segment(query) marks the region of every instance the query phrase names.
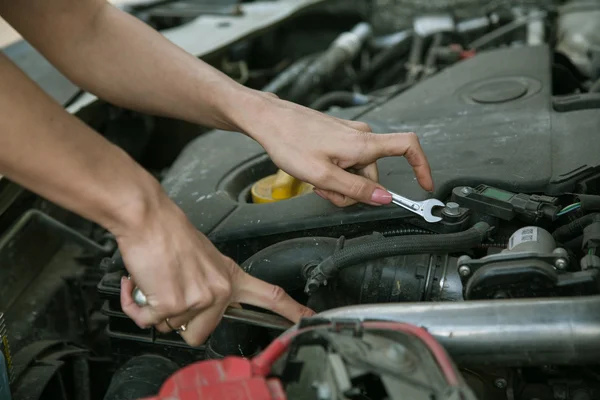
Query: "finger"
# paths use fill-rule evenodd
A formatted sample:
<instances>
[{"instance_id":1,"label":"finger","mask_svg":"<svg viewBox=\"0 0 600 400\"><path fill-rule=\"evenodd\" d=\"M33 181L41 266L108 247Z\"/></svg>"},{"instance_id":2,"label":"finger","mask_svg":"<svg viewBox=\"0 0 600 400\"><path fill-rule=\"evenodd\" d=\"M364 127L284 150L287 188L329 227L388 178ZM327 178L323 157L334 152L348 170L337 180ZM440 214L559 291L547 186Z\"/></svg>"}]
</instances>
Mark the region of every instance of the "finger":
<instances>
[{"instance_id":1,"label":"finger","mask_svg":"<svg viewBox=\"0 0 600 400\"><path fill-rule=\"evenodd\" d=\"M133 291L135 286L134 282L126 277L121 278L121 290L120 299L123 312L135 322L140 328L145 329L151 326L159 323L162 319L151 307L147 306L141 307L136 304L132 296Z\"/></svg>"},{"instance_id":2,"label":"finger","mask_svg":"<svg viewBox=\"0 0 600 400\"><path fill-rule=\"evenodd\" d=\"M328 200L338 207L347 207L353 205L357 203L357 201L351 198L340 193L335 192L323 189L315 189L315 192L324 199ZM374 163L369 165L364 168L355 171L351 171L370 180L376 182L378 181L378 170L377 165L378 164Z\"/></svg>"},{"instance_id":3,"label":"finger","mask_svg":"<svg viewBox=\"0 0 600 400\"><path fill-rule=\"evenodd\" d=\"M358 202L350 198L339 193L322 189L318 189L321 197L329 201L338 207L344 208L353 205Z\"/></svg>"},{"instance_id":4,"label":"finger","mask_svg":"<svg viewBox=\"0 0 600 400\"><path fill-rule=\"evenodd\" d=\"M359 121L346 120L338 118L336 118L338 121L342 123L351 128L364 132L372 132L371 128L367 123Z\"/></svg>"},{"instance_id":5,"label":"finger","mask_svg":"<svg viewBox=\"0 0 600 400\"><path fill-rule=\"evenodd\" d=\"M313 190L314 193L325 200L329 200L328 199L325 195L322 190L315 188Z\"/></svg>"},{"instance_id":6,"label":"finger","mask_svg":"<svg viewBox=\"0 0 600 400\"><path fill-rule=\"evenodd\" d=\"M376 163L372 163L361 169L357 171L358 174L367 178L375 182L379 182L379 176L378 167Z\"/></svg>"},{"instance_id":7,"label":"finger","mask_svg":"<svg viewBox=\"0 0 600 400\"><path fill-rule=\"evenodd\" d=\"M279 287L260 280L245 273L241 273L236 276L234 287L234 301L251 305L275 312L293 322L298 323L302 318L314 315L313 311L292 299L283 289Z\"/></svg>"},{"instance_id":8,"label":"finger","mask_svg":"<svg viewBox=\"0 0 600 400\"><path fill-rule=\"evenodd\" d=\"M202 345L217 326L225 311L226 307L225 305L216 305L195 316L187 325L185 331L180 331L181 336L190 346L195 347Z\"/></svg>"},{"instance_id":9,"label":"finger","mask_svg":"<svg viewBox=\"0 0 600 400\"><path fill-rule=\"evenodd\" d=\"M371 158L376 159L387 156L404 156L412 167L419 183L426 191L433 191L434 186L429 163L417 137L415 133L397 133L393 134L382 134L372 135L368 142L371 147L370 154Z\"/></svg>"},{"instance_id":10,"label":"finger","mask_svg":"<svg viewBox=\"0 0 600 400\"><path fill-rule=\"evenodd\" d=\"M334 165L330 165L325 172L324 177L318 185L322 189L338 193L365 204L376 205L388 204L392 201L391 194L384 189L381 185L376 182L363 176L353 174Z\"/></svg>"},{"instance_id":11,"label":"finger","mask_svg":"<svg viewBox=\"0 0 600 400\"><path fill-rule=\"evenodd\" d=\"M190 322L193 318L200 313L198 310L193 310L180 315L167 318L160 323L154 326L156 329L162 333L168 333L174 330L180 330L182 326L184 326Z\"/></svg>"}]
</instances>

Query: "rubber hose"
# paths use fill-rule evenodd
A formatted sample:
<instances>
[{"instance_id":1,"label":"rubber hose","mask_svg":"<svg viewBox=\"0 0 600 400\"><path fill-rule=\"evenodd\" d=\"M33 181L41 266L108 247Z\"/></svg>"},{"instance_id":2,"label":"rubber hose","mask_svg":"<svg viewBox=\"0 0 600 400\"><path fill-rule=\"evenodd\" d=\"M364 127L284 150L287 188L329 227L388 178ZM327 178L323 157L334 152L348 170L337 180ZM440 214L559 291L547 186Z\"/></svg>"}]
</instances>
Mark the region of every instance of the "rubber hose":
<instances>
[{"instance_id":1,"label":"rubber hose","mask_svg":"<svg viewBox=\"0 0 600 400\"><path fill-rule=\"evenodd\" d=\"M268 84L262 89L263 92L267 92L277 94L288 87L303 73L306 68L319 54L311 54L300 59L288 67L278 75Z\"/></svg>"},{"instance_id":2,"label":"rubber hose","mask_svg":"<svg viewBox=\"0 0 600 400\"><path fill-rule=\"evenodd\" d=\"M457 233L433 235L416 235L393 237L388 237L344 248L322 262L316 269L321 271L326 277L332 276L339 270L370 260L401 255L427 253L439 253L452 252L472 248L482 243L487 235L491 225L484 222L479 222L468 230Z\"/></svg>"},{"instance_id":3,"label":"rubber hose","mask_svg":"<svg viewBox=\"0 0 600 400\"><path fill-rule=\"evenodd\" d=\"M338 91L334 92L331 92L324 95L313 102L310 106L310 108L320 111L325 111L333 106L350 107L368 104L369 100L369 97L351 92Z\"/></svg>"},{"instance_id":4,"label":"rubber hose","mask_svg":"<svg viewBox=\"0 0 600 400\"><path fill-rule=\"evenodd\" d=\"M296 81L289 91L289 100L298 103L303 104L310 93L317 87L324 82L328 82L337 69L345 63L347 58L347 54L345 50L341 48L332 48L316 59L299 75Z\"/></svg>"},{"instance_id":5,"label":"rubber hose","mask_svg":"<svg viewBox=\"0 0 600 400\"><path fill-rule=\"evenodd\" d=\"M600 221L600 213L594 213L586 215L571 222L556 229L552 234L555 240L560 243L564 243L582 234L585 227L589 225L593 222Z\"/></svg>"},{"instance_id":6,"label":"rubber hose","mask_svg":"<svg viewBox=\"0 0 600 400\"><path fill-rule=\"evenodd\" d=\"M400 63L402 66L402 70L404 70L404 63L400 61L409 53L413 35L411 31L404 39L388 49L382 51L374 57L371 63L367 69L359 72L358 77L354 79L348 79L339 86L344 89L352 87L353 84L357 83L359 84L364 82L371 78L390 63ZM393 65L386 69L393 68Z\"/></svg>"},{"instance_id":7,"label":"rubber hose","mask_svg":"<svg viewBox=\"0 0 600 400\"><path fill-rule=\"evenodd\" d=\"M302 271L305 265L310 262L319 262L334 253L338 239L323 237L309 237L287 240L270 246L256 253L241 264L241 268L253 277L281 287L288 293L300 290L304 287L305 281Z\"/></svg>"}]
</instances>

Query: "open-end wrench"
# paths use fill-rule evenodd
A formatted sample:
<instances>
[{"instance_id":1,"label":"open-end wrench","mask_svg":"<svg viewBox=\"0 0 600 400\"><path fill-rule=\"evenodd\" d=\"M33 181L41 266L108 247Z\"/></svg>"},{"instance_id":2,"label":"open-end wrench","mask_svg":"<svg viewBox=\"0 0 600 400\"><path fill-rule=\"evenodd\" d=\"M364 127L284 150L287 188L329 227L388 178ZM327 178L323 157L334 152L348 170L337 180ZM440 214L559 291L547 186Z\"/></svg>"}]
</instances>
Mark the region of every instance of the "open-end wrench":
<instances>
[{"instance_id":1,"label":"open-end wrench","mask_svg":"<svg viewBox=\"0 0 600 400\"><path fill-rule=\"evenodd\" d=\"M223 319L238 322L242 322L251 325L277 330L284 331L292 327L294 324L290 321L284 318L273 314L232 307L228 307L223 315ZM134 301L138 306L142 307L147 305L147 298L139 288L135 287L132 294Z\"/></svg>"},{"instance_id":2,"label":"open-end wrench","mask_svg":"<svg viewBox=\"0 0 600 400\"><path fill-rule=\"evenodd\" d=\"M430 199L422 201L415 201L399 195L392 192L388 190L388 191L392 196L392 203L411 211L425 219L425 221L432 223L438 222L442 220L442 218L433 215L432 212L433 207L443 207L446 205L439 200L435 199Z\"/></svg>"}]
</instances>

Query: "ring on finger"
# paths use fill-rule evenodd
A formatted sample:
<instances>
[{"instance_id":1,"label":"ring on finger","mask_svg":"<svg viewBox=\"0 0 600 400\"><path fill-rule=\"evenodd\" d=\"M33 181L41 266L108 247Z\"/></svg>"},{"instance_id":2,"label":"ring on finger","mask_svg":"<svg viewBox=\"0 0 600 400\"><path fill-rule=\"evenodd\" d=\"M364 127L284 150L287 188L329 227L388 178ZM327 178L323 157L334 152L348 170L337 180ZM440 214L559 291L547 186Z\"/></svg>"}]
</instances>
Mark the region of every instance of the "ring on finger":
<instances>
[{"instance_id":1,"label":"ring on finger","mask_svg":"<svg viewBox=\"0 0 600 400\"><path fill-rule=\"evenodd\" d=\"M181 332L185 332L187 330L187 326L188 324L186 323L182 325L181 325L177 331L176 332L180 334Z\"/></svg>"},{"instance_id":2,"label":"ring on finger","mask_svg":"<svg viewBox=\"0 0 600 400\"><path fill-rule=\"evenodd\" d=\"M175 331L176 329L172 327L169 321L169 318L166 318L165 321L166 325L172 330Z\"/></svg>"},{"instance_id":3,"label":"ring on finger","mask_svg":"<svg viewBox=\"0 0 600 400\"><path fill-rule=\"evenodd\" d=\"M169 322L169 318L167 318L166 317L165 322L169 328L179 334L182 332L185 332L187 329L187 323L180 326L179 329L175 329Z\"/></svg>"}]
</instances>

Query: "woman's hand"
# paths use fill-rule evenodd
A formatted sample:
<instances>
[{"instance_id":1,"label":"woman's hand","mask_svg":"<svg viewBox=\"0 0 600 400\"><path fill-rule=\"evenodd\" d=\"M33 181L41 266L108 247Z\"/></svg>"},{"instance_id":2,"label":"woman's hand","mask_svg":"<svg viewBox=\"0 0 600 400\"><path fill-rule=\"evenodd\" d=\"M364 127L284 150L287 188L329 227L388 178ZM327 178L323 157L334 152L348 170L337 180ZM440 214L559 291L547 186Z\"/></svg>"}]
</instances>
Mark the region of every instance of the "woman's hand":
<instances>
[{"instance_id":1,"label":"woman's hand","mask_svg":"<svg viewBox=\"0 0 600 400\"><path fill-rule=\"evenodd\" d=\"M342 207L361 202L372 205L390 204L392 196L378 182L377 159L390 156L404 156L413 168L419 184L427 191L433 191L433 182L429 164L415 133L373 134L366 123L342 120L271 96L262 95L263 103L260 113L245 118L246 124L239 124L245 132L259 142L267 151L277 166L296 178L314 185L318 195L329 200L336 205Z\"/></svg>"},{"instance_id":2,"label":"woman's hand","mask_svg":"<svg viewBox=\"0 0 600 400\"><path fill-rule=\"evenodd\" d=\"M185 326L180 333L187 343L193 346L202 344L220 321L226 308L232 304L244 303L273 311L294 322L313 314L311 310L296 302L280 288L257 279L247 274L232 260L221 254L208 239L194 228L179 208L168 199L164 199L161 205L152 212L142 225L117 235L118 244L131 279L123 278L121 285L121 304L125 313L141 327L156 326L159 331L165 332ZM133 300L132 293L136 284L146 296L149 305L140 308Z\"/></svg>"}]
</instances>

